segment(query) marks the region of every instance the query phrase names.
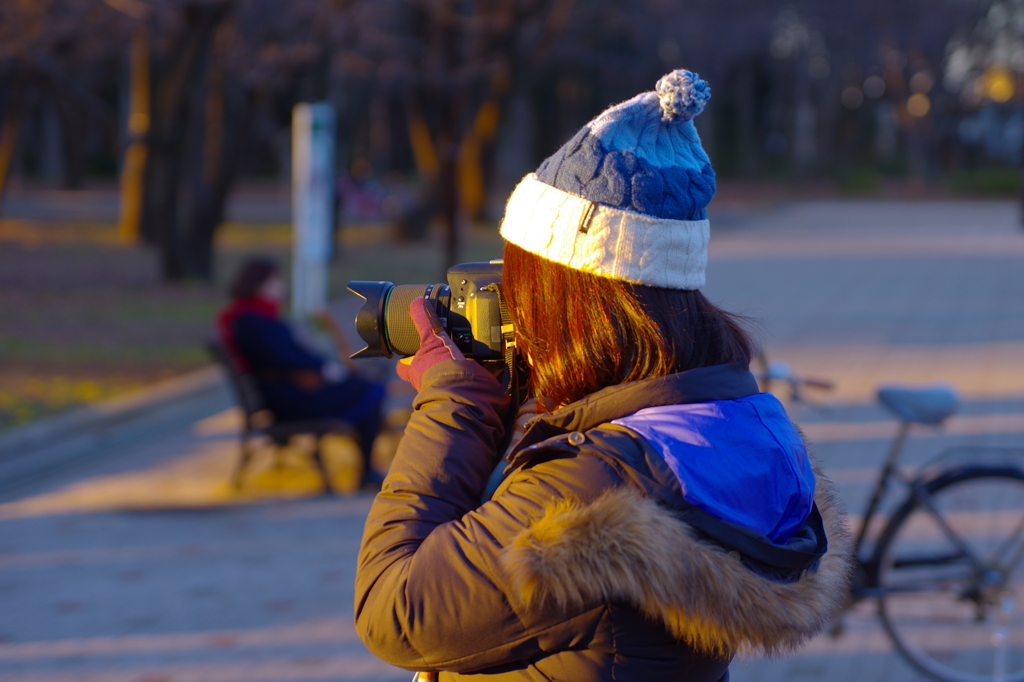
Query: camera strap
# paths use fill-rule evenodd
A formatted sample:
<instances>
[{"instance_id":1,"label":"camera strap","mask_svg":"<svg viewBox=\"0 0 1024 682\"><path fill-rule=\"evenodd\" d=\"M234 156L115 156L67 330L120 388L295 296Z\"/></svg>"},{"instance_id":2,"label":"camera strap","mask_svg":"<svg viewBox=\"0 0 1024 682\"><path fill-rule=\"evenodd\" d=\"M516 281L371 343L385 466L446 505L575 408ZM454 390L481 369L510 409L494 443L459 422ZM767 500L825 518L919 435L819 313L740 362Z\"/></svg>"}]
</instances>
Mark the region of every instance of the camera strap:
<instances>
[{"instance_id":1,"label":"camera strap","mask_svg":"<svg viewBox=\"0 0 1024 682\"><path fill-rule=\"evenodd\" d=\"M497 283L492 283L483 288L495 293L498 299L502 333L504 362L506 370L506 380L504 388L511 399L512 405L517 408L520 403L521 397L520 373L517 367L518 359L516 351L516 344L515 330L510 311L507 306L500 287Z\"/></svg>"}]
</instances>

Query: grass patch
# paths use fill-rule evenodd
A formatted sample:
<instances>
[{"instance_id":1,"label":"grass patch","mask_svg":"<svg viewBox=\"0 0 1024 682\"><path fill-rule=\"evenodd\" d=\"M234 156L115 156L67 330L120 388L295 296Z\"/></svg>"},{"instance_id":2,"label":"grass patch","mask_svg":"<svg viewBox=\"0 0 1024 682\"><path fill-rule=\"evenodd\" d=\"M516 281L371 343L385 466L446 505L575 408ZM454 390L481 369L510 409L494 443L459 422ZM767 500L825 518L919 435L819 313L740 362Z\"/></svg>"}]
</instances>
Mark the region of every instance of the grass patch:
<instances>
[{"instance_id":1,"label":"grass patch","mask_svg":"<svg viewBox=\"0 0 1024 682\"><path fill-rule=\"evenodd\" d=\"M840 190L846 192L858 194L865 194L874 192L878 189L881 179L881 174L876 168L868 166L861 166L849 170L838 177L837 183Z\"/></svg>"},{"instance_id":2,"label":"grass patch","mask_svg":"<svg viewBox=\"0 0 1024 682\"><path fill-rule=\"evenodd\" d=\"M158 256L149 248L119 242L115 225L0 220L0 381L0 430L121 393L201 367L209 362L202 343L215 334L214 317L227 300L226 285L244 259L258 253L276 258L287 275L290 269L290 226L227 224L217 238L216 279L213 283L191 282L168 284L160 281ZM446 262L443 237L435 233L425 242L396 244L389 241L390 232L385 224L344 227L340 240L341 250L329 270L329 299L354 296L345 289L349 280L389 280L399 284L443 282ZM465 230L460 261L487 260L500 256L501 240L494 225Z\"/></svg>"},{"instance_id":3,"label":"grass patch","mask_svg":"<svg viewBox=\"0 0 1024 682\"><path fill-rule=\"evenodd\" d=\"M154 344L143 345L75 343L71 341L61 343L29 342L24 340L0 338L0 353L6 361L38 365L44 363L66 366L76 364L156 363L169 369L198 367L205 363L207 356L199 346L193 347L191 343L158 345Z\"/></svg>"},{"instance_id":4,"label":"grass patch","mask_svg":"<svg viewBox=\"0 0 1024 682\"><path fill-rule=\"evenodd\" d=\"M956 193L1011 197L1020 193L1022 188L1022 170L1009 168L990 168L959 171L950 174L947 181L949 188Z\"/></svg>"},{"instance_id":5,"label":"grass patch","mask_svg":"<svg viewBox=\"0 0 1024 682\"><path fill-rule=\"evenodd\" d=\"M145 384L136 377L111 375L94 377L78 377L62 375L33 375L6 376L0 383L0 429L16 426L70 408L110 398L129 390L139 388Z\"/></svg>"}]
</instances>

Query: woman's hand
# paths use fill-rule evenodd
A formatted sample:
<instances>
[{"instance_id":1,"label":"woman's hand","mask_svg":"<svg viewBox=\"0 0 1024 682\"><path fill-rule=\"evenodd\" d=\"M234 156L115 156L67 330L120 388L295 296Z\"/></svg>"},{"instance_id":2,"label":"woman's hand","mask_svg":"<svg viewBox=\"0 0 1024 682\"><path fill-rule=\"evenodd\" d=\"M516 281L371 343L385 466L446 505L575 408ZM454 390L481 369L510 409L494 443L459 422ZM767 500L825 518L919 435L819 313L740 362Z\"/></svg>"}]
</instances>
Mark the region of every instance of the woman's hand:
<instances>
[{"instance_id":1,"label":"woman's hand","mask_svg":"<svg viewBox=\"0 0 1024 682\"><path fill-rule=\"evenodd\" d=\"M445 331L437 315L429 308L426 299L417 298L410 302L410 316L420 335L420 347L414 356L401 359L396 367L399 378L411 383L418 392L421 388L422 377L428 369L445 360L465 360L465 357Z\"/></svg>"}]
</instances>

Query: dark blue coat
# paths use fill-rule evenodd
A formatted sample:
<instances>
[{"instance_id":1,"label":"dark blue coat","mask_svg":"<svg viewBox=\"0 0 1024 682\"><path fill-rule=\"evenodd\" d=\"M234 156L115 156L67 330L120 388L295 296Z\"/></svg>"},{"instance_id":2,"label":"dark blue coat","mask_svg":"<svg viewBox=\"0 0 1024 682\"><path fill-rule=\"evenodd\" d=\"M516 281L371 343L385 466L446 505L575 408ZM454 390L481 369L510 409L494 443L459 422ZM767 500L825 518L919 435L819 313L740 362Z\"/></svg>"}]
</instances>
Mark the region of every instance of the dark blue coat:
<instances>
[{"instance_id":1,"label":"dark blue coat","mask_svg":"<svg viewBox=\"0 0 1024 682\"><path fill-rule=\"evenodd\" d=\"M240 314L231 323L236 348L248 363L250 371L255 376L267 407L279 421L291 421L305 419L338 418L356 421L376 411L383 395L383 386L353 377L340 382L324 383L319 389L307 390L295 382L293 373L299 371L321 372L327 361L300 345L290 327L281 320L257 314Z\"/></svg>"}]
</instances>

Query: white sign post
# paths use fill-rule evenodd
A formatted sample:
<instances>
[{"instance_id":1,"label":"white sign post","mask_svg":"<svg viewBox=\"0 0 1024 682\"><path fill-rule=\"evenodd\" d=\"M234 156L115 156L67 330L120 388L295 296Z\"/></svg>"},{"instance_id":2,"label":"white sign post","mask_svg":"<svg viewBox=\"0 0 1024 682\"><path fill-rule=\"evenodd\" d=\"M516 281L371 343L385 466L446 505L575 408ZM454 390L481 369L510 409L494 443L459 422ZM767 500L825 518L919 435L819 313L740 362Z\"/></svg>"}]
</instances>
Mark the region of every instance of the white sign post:
<instances>
[{"instance_id":1,"label":"white sign post","mask_svg":"<svg viewBox=\"0 0 1024 682\"><path fill-rule=\"evenodd\" d=\"M334 207L335 115L331 105L324 103L309 104L301 103L294 106L292 133L292 163L293 247L292 315L297 318L306 317L313 311L325 307L327 300L327 265L330 258Z\"/></svg>"}]
</instances>

